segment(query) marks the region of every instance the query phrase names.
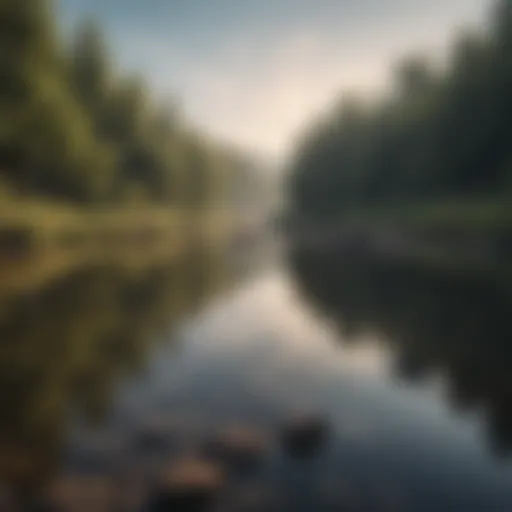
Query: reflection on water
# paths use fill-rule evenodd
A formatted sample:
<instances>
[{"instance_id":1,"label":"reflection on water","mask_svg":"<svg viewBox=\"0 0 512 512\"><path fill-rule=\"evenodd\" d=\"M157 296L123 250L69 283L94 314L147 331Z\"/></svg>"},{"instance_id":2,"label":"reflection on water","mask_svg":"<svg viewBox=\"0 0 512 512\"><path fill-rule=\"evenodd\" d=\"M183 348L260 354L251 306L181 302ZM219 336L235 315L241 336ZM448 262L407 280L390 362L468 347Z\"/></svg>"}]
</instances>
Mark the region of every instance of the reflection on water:
<instances>
[{"instance_id":1,"label":"reflection on water","mask_svg":"<svg viewBox=\"0 0 512 512\"><path fill-rule=\"evenodd\" d=\"M506 455L512 451L512 326L510 318L512 307L512 278L504 272L463 268L456 270L427 262L411 261L399 261L392 257L377 256L368 251L314 254L305 251L293 257L296 273L306 294L320 310L336 321L345 341L357 342L365 334L372 333L394 351L398 376L411 380L419 380L434 375L442 379L449 400L456 410L476 412L484 416L491 446L497 454Z\"/></svg>"},{"instance_id":2,"label":"reflection on water","mask_svg":"<svg viewBox=\"0 0 512 512\"><path fill-rule=\"evenodd\" d=\"M116 388L122 380L143 370L152 346L181 318L198 307L202 300L219 286L222 275L218 256L205 251L170 262L153 261L148 257L130 265L97 264L72 270L28 291L23 280L23 291L14 292L11 287L2 290L0 308L0 402L2 409L0 425L0 478L3 484L20 488L42 483L58 468L57 460L71 415L78 415L89 422L101 422L108 413L115 397Z\"/></svg>"},{"instance_id":3,"label":"reflection on water","mask_svg":"<svg viewBox=\"0 0 512 512\"><path fill-rule=\"evenodd\" d=\"M504 347L509 328L505 317L510 300L505 281L485 274L460 275L360 257L294 255L291 276L279 267L267 271L213 301L212 296L230 281L235 261L218 252L198 251L181 258L90 265L67 272L28 291L25 286L2 293L0 398L2 409L0 425L0 479L7 498L13 493L22 510L98 510L110 511L175 510L328 512L341 511L511 511L512 502L512 472L484 446L480 414L456 415L429 374L445 376L453 400L472 411L481 411L502 453L507 446L507 353ZM168 483L192 478L218 494L210 506L169 506L171 494L162 494L160 479L164 470ZM393 365L400 370L400 380L392 376ZM0 491L0 509L9 501Z\"/></svg>"}]
</instances>

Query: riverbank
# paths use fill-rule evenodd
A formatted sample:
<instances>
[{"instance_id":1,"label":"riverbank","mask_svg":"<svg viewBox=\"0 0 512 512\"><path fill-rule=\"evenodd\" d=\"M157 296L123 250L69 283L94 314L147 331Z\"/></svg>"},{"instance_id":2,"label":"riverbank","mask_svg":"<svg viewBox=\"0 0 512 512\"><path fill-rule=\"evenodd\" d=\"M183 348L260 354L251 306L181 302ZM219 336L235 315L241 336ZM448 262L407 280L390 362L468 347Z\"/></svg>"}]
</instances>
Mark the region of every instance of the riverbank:
<instances>
[{"instance_id":1,"label":"riverbank","mask_svg":"<svg viewBox=\"0 0 512 512\"><path fill-rule=\"evenodd\" d=\"M512 257L512 209L506 201L482 202L448 202L392 209L368 210L349 213L341 218L329 221L294 219L289 222L288 237L295 248L306 250L338 253L361 250L383 257L422 260L432 263L458 267L468 266L509 268Z\"/></svg>"},{"instance_id":2,"label":"riverbank","mask_svg":"<svg viewBox=\"0 0 512 512\"><path fill-rule=\"evenodd\" d=\"M195 210L146 205L127 206L116 208L95 208L28 200L3 200L0 206L0 259L20 259L43 254L48 251L62 250L99 251L115 248L132 247L144 247L158 245L174 246L176 250L194 240L216 243L232 235L237 230L228 213L222 209L205 208Z\"/></svg>"}]
</instances>

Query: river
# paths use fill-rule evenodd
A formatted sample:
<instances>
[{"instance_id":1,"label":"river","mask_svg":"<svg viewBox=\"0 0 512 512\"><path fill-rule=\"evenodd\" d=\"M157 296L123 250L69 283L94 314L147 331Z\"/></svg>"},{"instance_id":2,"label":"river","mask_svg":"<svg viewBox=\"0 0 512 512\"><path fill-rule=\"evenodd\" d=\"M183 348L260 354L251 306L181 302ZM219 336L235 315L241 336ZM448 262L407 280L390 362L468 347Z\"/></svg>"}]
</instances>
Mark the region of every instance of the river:
<instances>
[{"instance_id":1,"label":"river","mask_svg":"<svg viewBox=\"0 0 512 512\"><path fill-rule=\"evenodd\" d=\"M47 495L56 482L75 480L75 502L92 498L91 477L108 480L113 498L98 493L93 510L143 510L151 475L213 433L229 425L247 426L265 434L268 444L258 467L249 477L234 483L213 510L348 511L512 511L512 469L508 459L510 381L499 380L499 400L495 389L498 372L508 375L507 352L496 353L494 338L507 336L509 295L482 276L458 276L435 269L383 268L380 262L357 258L353 261L319 260L298 257L289 264L282 258L265 264L238 265L206 253L174 263L162 262L129 266L97 265L68 272L33 290L3 292L0 325L2 344L0 392L3 411L0 427L0 473L5 507L18 505L39 510L28 496ZM295 413L315 414L329 427L325 446L313 457L299 460L283 448L279 434L281 426ZM165 428L172 430L172 439L163 450L146 436ZM455 364L455 349L464 335L467 346ZM467 387L457 385L466 370L472 372ZM237 277L227 277L237 267Z\"/></svg>"}]
</instances>

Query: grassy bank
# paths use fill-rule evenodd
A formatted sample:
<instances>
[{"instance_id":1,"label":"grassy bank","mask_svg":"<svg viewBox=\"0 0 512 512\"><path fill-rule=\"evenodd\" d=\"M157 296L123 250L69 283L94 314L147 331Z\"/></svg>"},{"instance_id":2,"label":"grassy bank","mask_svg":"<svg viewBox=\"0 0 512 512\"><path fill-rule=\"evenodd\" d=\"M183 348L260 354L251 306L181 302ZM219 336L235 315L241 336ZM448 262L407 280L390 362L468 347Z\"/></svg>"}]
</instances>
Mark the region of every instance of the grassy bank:
<instances>
[{"instance_id":1,"label":"grassy bank","mask_svg":"<svg viewBox=\"0 0 512 512\"><path fill-rule=\"evenodd\" d=\"M127 246L170 245L178 247L194 239L218 241L232 232L234 228L225 211L204 209L195 211L143 205L118 208L85 208L72 205L50 203L33 200L4 200L0 205L0 256L17 258L56 249L67 250L99 250Z\"/></svg>"},{"instance_id":2,"label":"grassy bank","mask_svg":"<svg viewBox=\"0 0 512 512\"><path fill-rule=\"evenodd\" d=\"M355 210L328 221L321 219L294 219L291 223L292 237L303 247L321 251L332 251L339 254L361 247L383 257L420 260L433 264L448 265L452 268L463 267L498 267L510 270L512 258L512 205L506 200L459 201L451 200L442 202L393 206L362 210Z\"/></svg>"},{"instance_id":3,"label":"grassy bank","mask_svg":"<svg viewBox=\"0 0 512 512\"><path fill-rule=\"evenodd\" d=\"M356 221L370 223L374 225L390 225L399 226L407 229L426 232L448 232L474 234L489 234L510 232L512 227L512 205L509 198L504 199L462 200L449 200L420 204L402 205L398 207L390 206L364 210L346 215L341 222L351 222Z\"/></svg>"},{"instance_id":4,"label":"grassy bank","mask_svg":"<svg viewBox=\"0 0 512 512\"><path fill-rule=\"evenodd\" d=\"M288 219L289 225L293 231L308 231L334 233L340 230L352 229L357 230L394 230L412 235L453 236L460 236L487 239L494 237L510 237L512 233L512 201L506 199L472 200L450 200L418 204L383 205L370 208L354 208L341 214L328 218L296 215L292 212Z\"/></svg>"},{"instance_id":5,"label":"grassy bank","mask_svg":"<svg viewBox=\"0 0 512 512\"><path fill-rule=\"evenodd\" d=\"M223 251L240 230L225 211L190 211L151 206L137 206L114 209L94 209L32 200L0 201L0 296L14 292L34 290L57 277L73 272L77 268L94 265L111 265L136 269L147 266L148 262L178 262L190 250L201 254L207 251Z\"/></svg>"}]
</instances>

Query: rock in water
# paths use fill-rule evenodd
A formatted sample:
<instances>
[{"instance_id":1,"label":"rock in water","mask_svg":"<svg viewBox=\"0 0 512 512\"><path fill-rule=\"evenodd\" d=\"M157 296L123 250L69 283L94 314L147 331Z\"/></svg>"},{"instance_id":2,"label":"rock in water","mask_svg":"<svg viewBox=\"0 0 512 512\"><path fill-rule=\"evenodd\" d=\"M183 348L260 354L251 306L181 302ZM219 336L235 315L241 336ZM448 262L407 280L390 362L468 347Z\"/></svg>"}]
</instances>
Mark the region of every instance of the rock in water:
<instances>
[{"instance_id":1,"label":"rock in water","mask_svg":"<svg viewBox=\"0 0 512 512\"><path fill-rule=\"evenodd\" d=\"M261 431L248 427L243 427L233 426L213 437L205 442L202 448L201 453L207 458L221 464L229 470L236 472L243 472L254 469L260 464L268 448L268 439Z\"/></svg>"},{"instance_id":2,"label":"rock in water","mask_svg":"<svg viewBox=\"0 0 512 512\"><path fill-rule=\"evenodd\" d=\"M177 511L181 512L199 512L206 509L215 499L226 484L225 474L219 465L200 458L187 458L173 463L164 474L161 482L150 500L149 511L154 512Z\"/></svg>"},{"instance_id":3,"label":"rock in water","mask_svg":"<svg viewBox=\"0 0 512 512\"><path fill-rule=\"evenodd\" d=\"M320 416L305 414L300 414L289 418L283 425L281 431L281 437L282 443L287 453L294 457L301 458L311 458L317 455L325 444L328 434L328 425L326 420Z\"/></svg>"}]
</instances>

